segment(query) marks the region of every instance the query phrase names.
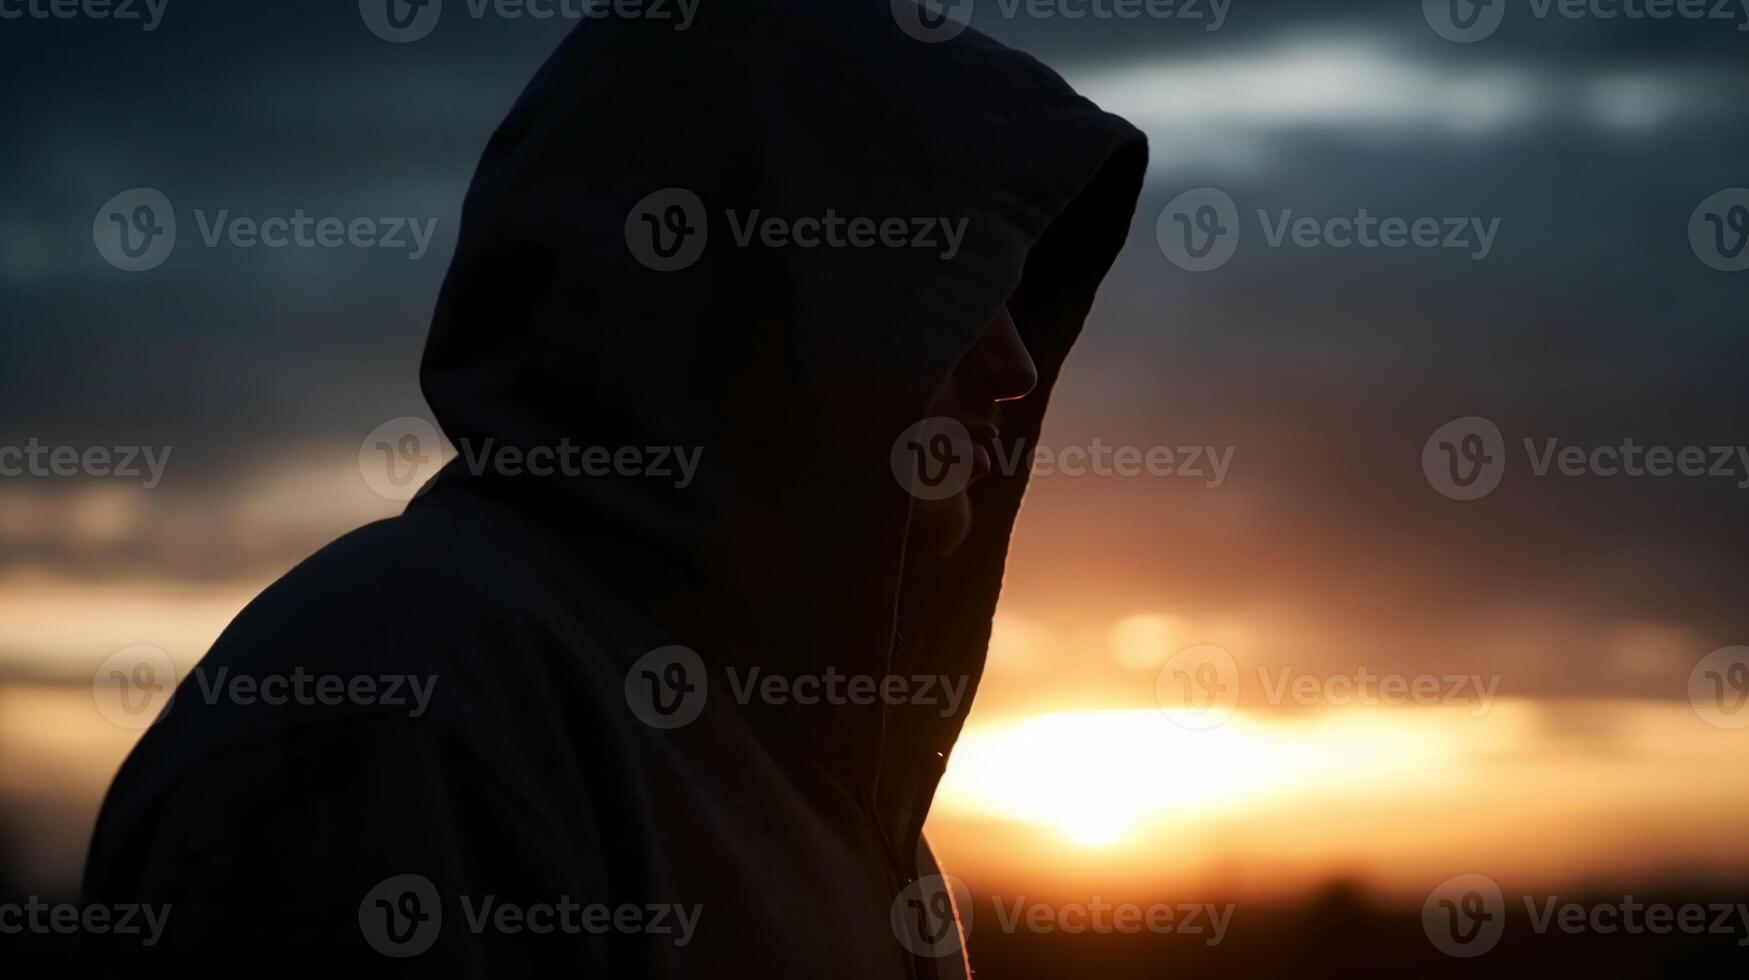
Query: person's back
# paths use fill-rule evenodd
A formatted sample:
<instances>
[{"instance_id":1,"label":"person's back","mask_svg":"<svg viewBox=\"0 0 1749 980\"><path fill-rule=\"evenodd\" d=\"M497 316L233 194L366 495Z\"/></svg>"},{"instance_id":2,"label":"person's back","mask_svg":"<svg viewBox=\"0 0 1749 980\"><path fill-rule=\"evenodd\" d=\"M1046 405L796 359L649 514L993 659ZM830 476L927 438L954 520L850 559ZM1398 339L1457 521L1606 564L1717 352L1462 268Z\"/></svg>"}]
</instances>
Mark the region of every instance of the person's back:
<instances>
[{"instance_id":1,"label":"person's back","mask_svg":"<svg viewBox=\"0 0 1749 980\"><path fill-rule=\"evenodd\" d=\"M991 468L986 442L1034 446L1050 389L1129 223L1147 154L1139 133L1072 94L1049 70L970 31L930 35L885 1L751 0L703 7L683 33L655 21L613 19L581 25L542 70L485 150L421 371L425 394L459 455L401 516L358 530L313 556L254 601L227 630L124 766L103 808L86 873L86 900L170 905L159 941L87 948L91 969L298 972L334 965L421 975L798 976L964 976L947 890L920 835L930 800L977 683L1027 466Z\"/></svg>"}]
</instances>

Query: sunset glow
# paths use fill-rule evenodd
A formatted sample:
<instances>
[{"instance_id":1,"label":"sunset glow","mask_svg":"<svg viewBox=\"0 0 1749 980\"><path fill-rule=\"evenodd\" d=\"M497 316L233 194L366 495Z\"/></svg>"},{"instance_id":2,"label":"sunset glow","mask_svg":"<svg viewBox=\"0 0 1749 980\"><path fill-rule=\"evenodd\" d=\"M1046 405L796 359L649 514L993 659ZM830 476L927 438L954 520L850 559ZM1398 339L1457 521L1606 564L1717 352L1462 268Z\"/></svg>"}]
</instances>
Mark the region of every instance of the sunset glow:
<instances>
[{"instance_id":1,"label":"sunset glow","mask_svg":"<svg viewBox=\"0 0 1749 980\"><path fill-rule=\"evenodd\" d=\"M1312 786L1375 778L1402 779L1451 759L1459 749L1453 736L1430 728L1390 730L1382 719L1331 717L1304 724L1273 724L1239 716L1218 727L1200 730L1182 727L1158 710L1057 712L967 733L955 753L943 789L943 806L956 811L1050 826L1078 845L1105 846L1120 843L1138 825L1179 816L1256 808Z\"/></svg>"},{"instance_id":2,"label":"sunset glow","mask_svg":"<svg viewBox=\"0 0 1749 980\"><path fill-rule=\"evenodd\" d=\"M1095 867L1142 890L1176 882L1277 894L1341 875L1359 876L1381 891L1411 895L1469 862L1510 863L1527 884L1549 885L1585 876L1606 864L1625 874L1688 866L1749 866L1749 847L1732 828L1749 802L1749 769L1730 734L1701 723L1687 705L1626 701L1544 702L1505 698L1480 718L1467 707L1360 707L1293 712L1244 711L1206 731L1182 728L1157 709L1047 713L973 725L965 734L945 776L931 824L931 838L958 857L961 870L999 878L1020 873L1011 855L1024 846L1031 872L1073 879ZM1623 857L1629 840L1636 846L1631 864Z\"/></svg>"}]
</instances>

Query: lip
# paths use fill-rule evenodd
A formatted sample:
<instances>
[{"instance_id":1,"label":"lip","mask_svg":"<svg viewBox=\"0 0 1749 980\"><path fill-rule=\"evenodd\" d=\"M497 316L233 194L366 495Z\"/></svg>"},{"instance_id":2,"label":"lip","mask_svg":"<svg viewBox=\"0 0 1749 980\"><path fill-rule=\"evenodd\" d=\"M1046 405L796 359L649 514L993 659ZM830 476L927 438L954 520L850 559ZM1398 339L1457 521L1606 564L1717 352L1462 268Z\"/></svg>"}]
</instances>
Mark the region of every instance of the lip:
<instances>
[{"instance_id":1,"label":"lip","mask_svg":"<svg viewBox=\"0 0 1749 980\"><path fill-rule=\"evenodd\" d=\"M992 449L1000 433L998 428L993 424L986 422L967 424L967 430L972 440L973 478L978 479L988 475L993 471Z\"/></svg>"}]
</instances>

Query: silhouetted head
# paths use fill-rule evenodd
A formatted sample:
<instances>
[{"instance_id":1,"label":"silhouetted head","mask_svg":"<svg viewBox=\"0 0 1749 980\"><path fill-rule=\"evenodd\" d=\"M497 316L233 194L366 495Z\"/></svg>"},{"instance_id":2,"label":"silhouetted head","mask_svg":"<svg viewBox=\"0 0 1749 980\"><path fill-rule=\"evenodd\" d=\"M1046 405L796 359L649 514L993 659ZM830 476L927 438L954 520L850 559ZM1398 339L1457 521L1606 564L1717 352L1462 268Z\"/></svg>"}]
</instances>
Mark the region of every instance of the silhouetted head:
<instances>
[{"instance_id":1,"label":"silhouetted head","mask_svg":"<svg viewBox=\"0 0 1749 980\"><path fill-rule=\"evenodd\" d=\"M532 456L562 445L697 459L688 475L642 467L542 475L453 461L421 506L456 498L500 500L586 581L647 621L614 655L683 642L711 663L774 674L977 675L983 665L1010 542L1053 386L1128 233L1148 162L1144 135L1081 97L1039 62L972 29L925 42L900 28L888 0L740 0L701 6L694 26L679 34L649 19L594 19L569 34L489 141L470 189L422 367L422 389L450 443ZM964 716L924 705L904 714L883 702L862 712L748 711L810 765L842 772L857 792L912 795L911 778L947 754ZM855 233L826 233L851 222L880 232L866 248Z\"/></svg>"},{"instance_id":2,"label":"silhouetted head","mask_svg":"<svg viewBox=\"0 0 1749 980\"><path fill-rule=\"evenodd\" d=\"M971 480L975 482L992 473L995 458L1007 458L996 445L1000 434L1000 403L1024 398L1038 383L1038 370L1005 304L982 330L934 392L927 415L957 420L970 436ZM941 557L952 553L963 543L975 519L968 487L944 499L921 499L913 507L909 547L922 557Z\"/></svg>"}]
</instances>

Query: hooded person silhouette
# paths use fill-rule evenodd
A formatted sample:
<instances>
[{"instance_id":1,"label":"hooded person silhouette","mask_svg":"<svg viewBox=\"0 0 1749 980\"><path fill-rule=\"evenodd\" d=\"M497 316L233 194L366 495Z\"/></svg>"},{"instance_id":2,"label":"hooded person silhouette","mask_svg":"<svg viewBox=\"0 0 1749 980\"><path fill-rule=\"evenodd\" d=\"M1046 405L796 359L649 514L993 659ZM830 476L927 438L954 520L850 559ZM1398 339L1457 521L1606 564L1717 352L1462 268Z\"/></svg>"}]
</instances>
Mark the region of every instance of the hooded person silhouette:
<instances>
[{"instance_id":1,"label":"hooded person silhouette","mask_svg":"<svg viewBox=\"0 0 1749 980\"><path fill-rule=\"evenodd\" d=\"M218 971L255 975L354 965L375 975L966 977L952 888L921 839L921 826L981 672L1009 540L1028 475L1011 450L1034 446L1057 373L1127 232L1147 161L1142 134L1073 93L1054 72L972 30L937 32L910 0L728 0L702 6L687 31L633 17L584 22L565 39L490 140L472 183L421 369L422 388L457 456L399 516L349 533L297 566L236 617L122 767L104 804L87 865L85 900L170 906L158 941L87 946L83 961L93 972ZM990 465L998 423L1008 465Z\"/></svg>"}]
</instances>

